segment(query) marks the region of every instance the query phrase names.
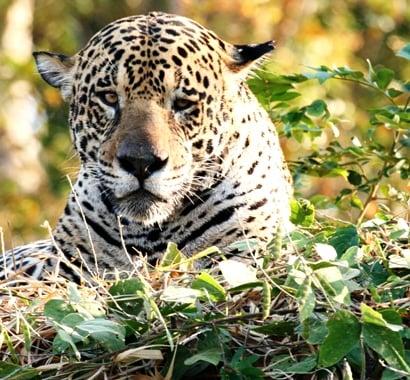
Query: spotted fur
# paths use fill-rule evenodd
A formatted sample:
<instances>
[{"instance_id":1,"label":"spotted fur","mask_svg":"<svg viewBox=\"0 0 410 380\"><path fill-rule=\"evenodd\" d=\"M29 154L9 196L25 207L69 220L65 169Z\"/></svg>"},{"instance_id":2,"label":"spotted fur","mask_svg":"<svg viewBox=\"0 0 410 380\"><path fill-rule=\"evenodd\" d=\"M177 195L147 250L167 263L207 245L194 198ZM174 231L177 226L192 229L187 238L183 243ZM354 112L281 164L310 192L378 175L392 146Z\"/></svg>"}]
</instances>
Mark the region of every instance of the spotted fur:
<instances>
[{"instance_id":1,"label":"spotted fur","mask_svg":"<svg viewBox=\"0 0 410 380\"><path fill-rule=\"evenodd\" d=\"M54 240L43 241L16 248L13 253L7 252L7 267L9 273L20 267L38 279L58 266L64 275L75 280L77 275L71 265L88 269L92 272L129 268L129 259L142 252L151 261L157 260L166 248L167 242L174 241L185 254L190 255L208 246L226 247L232 242L246 238L257 238L266 242L279 227L284 231L288 228L289 210L288 203L291 192L289 174L283 158L276 132L268 116L247 87L245 80L255 61L274 48L271 42L255 45L234 45L224 42L212 32L184 17L155 12L140 16L128 17L111 23L95 35L81 51L71 57L45 52L34 53L39 72L48 83L59 88L70 105L69 123L74 146L81 160L80 171L63 213L53 233Z\"/></svg>"}]
</instances>

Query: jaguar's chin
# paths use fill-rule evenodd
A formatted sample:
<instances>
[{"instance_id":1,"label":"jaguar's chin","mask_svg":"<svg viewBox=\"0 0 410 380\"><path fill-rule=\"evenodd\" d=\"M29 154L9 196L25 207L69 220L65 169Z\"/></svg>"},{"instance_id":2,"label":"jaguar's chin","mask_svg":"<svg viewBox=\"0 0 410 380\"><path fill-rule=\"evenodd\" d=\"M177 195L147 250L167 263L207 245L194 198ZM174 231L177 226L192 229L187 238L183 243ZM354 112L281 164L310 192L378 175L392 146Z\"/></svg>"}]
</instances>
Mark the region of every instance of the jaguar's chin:
<instances>
[{"instance_id":1,"label":"jaguar's chin","mask_svg":"<svg viewBox=\"0 0 410 380\"><path fill-rule=\"evenodd\" d=\"M168 219L173 214L173 207L168 201L144 189L138 189L138 190L128 194L120 198L115 198L113 203L117 214L148 226L157 223L161 223Z\"/></svg>"}]
</instances>

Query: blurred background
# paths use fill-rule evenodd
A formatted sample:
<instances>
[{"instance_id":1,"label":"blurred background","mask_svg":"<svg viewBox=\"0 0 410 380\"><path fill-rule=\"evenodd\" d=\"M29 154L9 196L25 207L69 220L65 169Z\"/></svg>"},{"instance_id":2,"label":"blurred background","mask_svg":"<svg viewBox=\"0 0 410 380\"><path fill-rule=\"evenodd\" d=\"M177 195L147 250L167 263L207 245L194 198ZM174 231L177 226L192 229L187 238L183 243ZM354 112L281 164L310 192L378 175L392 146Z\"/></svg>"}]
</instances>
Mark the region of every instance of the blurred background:
<instances>
[{"instance_id":1,"label":"blurred background","mask_svg":"<svg viewBox=\"0 0 410 380\"><path fill-rule=\"evenodd\" d=\"M271 69L280 74L306 71L307 66L344 66L365 69L367 57L375 64L380 63L395 70L400 78L410 78L410 67L406 62L393 54L410 40L410 2L406 0L205 0L198 1L188 0L0 0L0 225L3 229L6 248L46 236L48 231L40 226L47 219L53 226L62 210L69 187L66 175L75 176L78 164L70 143L67 124L67 107L63 103L57 90L46 85L36 72L31 53L36 50L46 50L71 55L81 48L94 33L111 21L125 16L157 10L180 14L192 18L214 31L225 40L235 43L249 43L275 39L278 44L270 65ZM316 98L326 99L331 113L347 120L339 126L344 132L341 138L346 139L365 133L368 118L365 110L374 104L373 93L334 81L331 85L319 86L313 83L305 86L300 102L308 104ZM331 193L338 187L337 180L313 179L300 193ZM309 152L311 143L283 139L282 143L288 159L294 159L299 155ZM389 144L390 134L381 128L379 138ZM327 144L325 137L315 144ZM402 190L407 185L398 183Z\"/></svg>"}]
</instances>

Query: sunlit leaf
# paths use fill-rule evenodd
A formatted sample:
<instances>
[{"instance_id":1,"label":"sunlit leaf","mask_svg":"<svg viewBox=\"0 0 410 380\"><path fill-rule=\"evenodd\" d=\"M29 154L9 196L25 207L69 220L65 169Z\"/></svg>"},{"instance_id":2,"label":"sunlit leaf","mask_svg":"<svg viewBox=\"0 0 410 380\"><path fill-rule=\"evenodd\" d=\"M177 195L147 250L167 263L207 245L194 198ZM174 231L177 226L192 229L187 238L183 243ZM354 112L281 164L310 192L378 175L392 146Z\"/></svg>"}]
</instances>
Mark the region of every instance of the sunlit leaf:
<instances>
[{"instance_id":1,"label":"sunlit leaf","mask_svg":"<svg viewBox=\"0 0 410 380\"><path fill-rule=\"evenodd\" d=\"M192 282L191 288L194 289L203 290L207 292L211 298L213 300L217 301L221 301L225 300L226 296L226 292L224 288L220 285L220 283L207 273L203 272Z\"/></svg>"},{"instance_id":2,"label":"sunlit leaf","mask_svg":"<svg viewBox=\"0 0 410 380\"><path fill-rule=\"evenodd\" d=\"M203 295L202 291L195 289L173 286L166 287L161 296L161 299L167 302L186 303L195 303L196 299Z\"/></svg>"},{"instance_id":3,"label":"sunlit leaf","mask_svg":"<svg viewBox=\"0 0 410 380\"><path fill-rule=\"evenodd\" d=\"M257 282L256 270L250 266L244 263L237 260L231 259L221 261L218 265L220 269L225 280L231 287L237 287L244 284Z\"/></svg>"},{"instance_id":4,"label":"sunlit leaf","mask_svg":"<svg viewBox=\"0 0 410 380\"><path fill-rule=\"evenodd\" d=\"M314 221L315 215L315 211L314 207L308 200L302 199L296 200L294 198L291 202L291 222L297 225L302 225L300 226L308 227L312 225Z\"/></svg>"}]
</instances>

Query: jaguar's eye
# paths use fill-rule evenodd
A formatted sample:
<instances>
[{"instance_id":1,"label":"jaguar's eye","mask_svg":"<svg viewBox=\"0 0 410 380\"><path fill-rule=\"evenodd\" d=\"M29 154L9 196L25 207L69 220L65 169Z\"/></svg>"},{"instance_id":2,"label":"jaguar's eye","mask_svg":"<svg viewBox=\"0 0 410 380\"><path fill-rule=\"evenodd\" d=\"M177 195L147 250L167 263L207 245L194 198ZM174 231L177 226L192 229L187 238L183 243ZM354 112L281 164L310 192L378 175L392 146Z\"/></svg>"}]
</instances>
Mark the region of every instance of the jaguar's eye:
<instances>
[{"instance_id":1,"label":"jaguar's eye","mask_svg":"<svg viewBox=\"0 0 410 380\"><path fill-rule=\"evenodd\" d=\"M103 103L111 107L116 107L118 103L118 96L115 92L109 91L100 91L102 92L97 92L96 94Z\"/></svg>"},{"instance_id":2,"label":"jaguar's eye","mask_svg":"<svg viewBox=\"0 0 410 380\"><path fill-rule=\"evenodd\" d=\"M175 99L173 103L173 107L175 111L183 111L191 107L197 103L195 102L187 99L181 98L177 98L179 99Z\"/></svg>"}]
</instances>

